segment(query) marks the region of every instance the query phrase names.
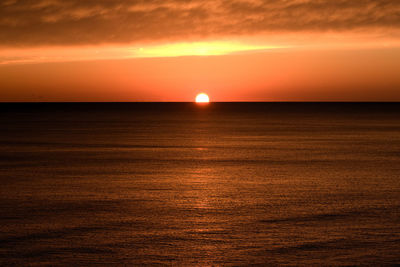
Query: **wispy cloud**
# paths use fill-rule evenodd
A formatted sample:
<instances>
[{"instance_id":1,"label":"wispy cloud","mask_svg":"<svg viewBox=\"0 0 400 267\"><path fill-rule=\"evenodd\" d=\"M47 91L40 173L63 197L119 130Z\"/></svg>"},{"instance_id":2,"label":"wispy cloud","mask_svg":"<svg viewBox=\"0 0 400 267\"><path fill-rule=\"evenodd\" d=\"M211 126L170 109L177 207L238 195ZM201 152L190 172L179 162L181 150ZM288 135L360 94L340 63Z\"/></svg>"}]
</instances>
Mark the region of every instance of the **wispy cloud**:
<instances>
[{"instance_id":1,"label":"wispy cloud","mask_svg":"<svg viewBox=\"0 0 400 267\"><path fill-rule=\"evenodd\" d=\"M73 45L83 44L88 45L107 43L122 44L144 42L201 40L206 37L215 39L235 36L252 35L265 35L281 33L306 32L306 33L369 32L385 37L400 38L400 1L386 0L224 0L207 1L203 0L72 0L6 0L0 3L0 46L22 47L26 46Z\"/></svg>"},{"instance_id":2,"label":"wispy cloud","mask_svg":"<svg viewBox=\"0 0 400 267\"><path fill-rule=\"evenodd\" d=\"M165 57L200 56L211 56L250 53L264 51L275 49L285 49L290 47L278 46L268 46L244 44L233 42L195 42L193 43L179 43L173 44L151 45L143 47L139 46L106 46L96 45L80 47L73 46L69 47L44 47L5 49L0 50L0 65L21 64L31 64L53 62L86 61L118 59L146 58Z\"/></svg>"}]
</instances>

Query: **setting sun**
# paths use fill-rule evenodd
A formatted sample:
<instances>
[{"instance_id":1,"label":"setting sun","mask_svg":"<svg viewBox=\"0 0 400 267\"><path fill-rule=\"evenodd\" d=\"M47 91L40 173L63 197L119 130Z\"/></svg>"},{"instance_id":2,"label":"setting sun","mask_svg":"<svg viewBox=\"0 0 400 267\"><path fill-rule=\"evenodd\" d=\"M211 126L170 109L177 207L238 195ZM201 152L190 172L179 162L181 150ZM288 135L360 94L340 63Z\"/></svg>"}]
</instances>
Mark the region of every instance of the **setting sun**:
<instances>
[{"instance_id":1,"label":"setting sun","mask_svg":"<svg viewBox=\"0 0 400 267\"><path fill-rule=\"evenodd\" d=\"M204 93L201 93L197 95L196 98L196 103L209 103L210 101L208 95Z\"/></svg>"}]
</instances>

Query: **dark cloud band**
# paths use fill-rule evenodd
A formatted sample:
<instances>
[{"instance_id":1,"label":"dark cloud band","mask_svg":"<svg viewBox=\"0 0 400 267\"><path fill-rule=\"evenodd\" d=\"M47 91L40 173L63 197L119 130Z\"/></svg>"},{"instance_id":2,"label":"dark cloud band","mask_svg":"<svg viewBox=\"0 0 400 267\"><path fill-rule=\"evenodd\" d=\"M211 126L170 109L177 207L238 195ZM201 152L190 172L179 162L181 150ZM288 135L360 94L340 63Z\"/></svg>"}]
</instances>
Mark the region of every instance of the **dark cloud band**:
<instances>
[{"instance_id":1,"label":"dark cloud band","mask_svg":"<svg viewBox=\"0 0 400 267\"><path fill-rule=\"evenodd\" d=\"M382 32L400 30L400 1L383 0L242 0L115 0L5 0L0 5L0 46L56 45L118 43L167 39L179 39L266 33L270 32L327 31L378 30Z\"/></svg>"}]
</instances>

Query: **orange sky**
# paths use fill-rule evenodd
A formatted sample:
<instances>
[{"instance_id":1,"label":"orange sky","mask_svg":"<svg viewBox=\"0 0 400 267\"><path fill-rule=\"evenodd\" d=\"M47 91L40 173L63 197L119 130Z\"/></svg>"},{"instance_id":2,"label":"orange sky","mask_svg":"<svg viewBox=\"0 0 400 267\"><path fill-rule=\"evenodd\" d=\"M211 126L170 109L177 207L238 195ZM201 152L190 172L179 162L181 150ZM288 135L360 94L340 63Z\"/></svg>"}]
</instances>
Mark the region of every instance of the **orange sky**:
<instances>
[{"instance_id":1,"label":"orange sky","mask_svg":"<svg viewBox=\"0 0 400 267\"><path fill-rule=\"evenodd\" d=\"M212 101L400 101L400 13L400 2L385 0L321 1L301 0L217 0L213 1L195 0L188 1L174 0L117 0L113 1L7 0L0 3L0 101L193 101L196 94L203 91L209 94Z\"/></svg>"}]
</instances>

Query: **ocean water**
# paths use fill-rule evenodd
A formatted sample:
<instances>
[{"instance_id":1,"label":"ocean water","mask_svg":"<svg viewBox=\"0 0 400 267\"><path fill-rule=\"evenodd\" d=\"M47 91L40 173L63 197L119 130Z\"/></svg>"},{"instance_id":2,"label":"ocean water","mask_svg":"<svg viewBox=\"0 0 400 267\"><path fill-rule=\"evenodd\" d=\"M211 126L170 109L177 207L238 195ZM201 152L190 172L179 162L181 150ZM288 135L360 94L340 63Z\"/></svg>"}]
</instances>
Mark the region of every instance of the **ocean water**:
<instances>
[{"instance_id":1,"label":"ocean water","mask_svg":"<svg viewBox=\"0 0 400 267\"><path fill-rule=\"evenodd\" d=\"M0 104L0 265L178 265L182 266L249 265L391 265L400 263L400 104L310 103L213 103L204 107L189 103L152 103L82 104Z\"/></svg>"}]
</instances>

